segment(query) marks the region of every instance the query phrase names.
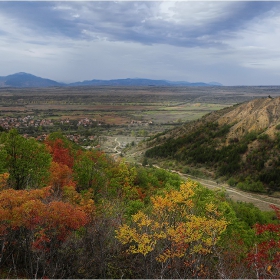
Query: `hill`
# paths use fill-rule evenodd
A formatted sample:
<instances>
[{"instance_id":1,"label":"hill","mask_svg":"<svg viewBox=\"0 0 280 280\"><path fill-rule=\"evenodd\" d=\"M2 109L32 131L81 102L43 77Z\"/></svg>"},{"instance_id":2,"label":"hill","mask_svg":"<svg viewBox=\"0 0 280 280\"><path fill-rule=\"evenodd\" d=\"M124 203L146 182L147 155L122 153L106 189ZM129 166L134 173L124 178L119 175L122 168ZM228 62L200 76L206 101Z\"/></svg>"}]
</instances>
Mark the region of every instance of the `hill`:
<instances>
[{"instance_id":1,"label":"hill","mask_svg":"<svg viewBox=\"0 0 280 280\"><path fill-rule=\"evenodd\" d=\"M0 77L0 88L3 87L43 87L66 86L222 86L222 84L214 82L208 83L199 82L195 83L192 83L184 81L175 81L157 80L136 78L134 79L127 78L127 79L100 80L92 79L94 80L86 80L81 82L77 82L66 84L57 82L53 80L43 78L30 74L21 72L10 75Z\"/></svg>"},{"instance_id":2,"label":"hill","mask_svg":"<svg viewBox=\"0 0 280 280\"><path fill-rule=\"evenodd\" d=\"M230 184L235 185L243 190L273 193L277 194L280 190L280 113L279 109L280 103L280 97L276 98L268 98L257 99L217 111L209 114L196 121L188 123L181 127L171 130L148 141L147 144L150 148L146 152L146 157L176 161L179 165L184 165L186 170L193 168L202 170L206 170L216 178L221 177L228 180Z\"/></svg>"},{"instance_id":3,"label":"hill","mask_svg":"<svg viewBox=\"0 0 280 280\"><path fill-rule=\"evenodd\" d=\"M62 86L63 84L57 82L52 80L39 77L35 76L34 75L22 72L21 72L3 77L0 77L0 87L45 87Z\"/></svg>"}]
</instances>

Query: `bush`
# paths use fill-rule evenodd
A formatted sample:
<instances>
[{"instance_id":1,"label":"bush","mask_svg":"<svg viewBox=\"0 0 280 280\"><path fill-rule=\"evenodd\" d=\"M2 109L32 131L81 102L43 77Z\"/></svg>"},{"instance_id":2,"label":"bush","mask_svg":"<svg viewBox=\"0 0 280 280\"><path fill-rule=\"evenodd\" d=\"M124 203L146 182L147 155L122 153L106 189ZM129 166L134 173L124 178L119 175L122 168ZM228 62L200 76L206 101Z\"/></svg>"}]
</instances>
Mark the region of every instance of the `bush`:
<instances>
[{"instance_id":1,"label":"bush","mask_svg":"<svg viewBox=\"0 0 280 280\"><path fill-rule=\"evenodd\" d=\"M269 138L268 134L264 133L262 134L260 134L257 138L260 140L268 140Z\"/></svg>"},{"instance_id":2,"label":"bush","mask_svg":"<svg viewBox=\"0 0 280 280\"><path fill-rule=\"evenodd\" d=\"M237 185L238 181L235 179L231 177L231 179L230 177L227 183L229 184L229 185L233 187Z\"/></svg>"},{"instance_id":3,"label":"bush","mask_svg":"<svg viewBox=\"0 0 280 280\"><path fill-rule=\"evenodd\" d=\"M266 192L266 191L262 182L258 181L252 181L252 179L247 177L245 181L246 182L239 182L237 185L238 188L245 191L259 192L263 193Z\"/></svg>"},{"instance_id":4,"label":"bush","mask_svg":"<svg viewBox=\"0 0 280 280\"><path fill-rule=\"evenodd\" d=\"M244 134L244 140L247 142L251 142L257 139L258 133L254 131L250 131L252 132L248 132L245 136Z\"/></svg>"}]
</instances>

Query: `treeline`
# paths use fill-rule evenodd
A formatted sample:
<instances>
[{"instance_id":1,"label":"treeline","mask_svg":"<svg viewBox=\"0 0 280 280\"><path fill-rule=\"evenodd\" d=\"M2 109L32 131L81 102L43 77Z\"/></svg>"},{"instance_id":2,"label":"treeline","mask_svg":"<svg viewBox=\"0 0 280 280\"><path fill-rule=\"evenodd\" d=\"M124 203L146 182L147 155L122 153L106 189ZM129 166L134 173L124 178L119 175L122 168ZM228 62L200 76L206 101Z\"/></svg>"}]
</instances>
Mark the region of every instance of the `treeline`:
<instances>
[{"instance_id":1,"label":"treeline","mask_svg":"<svg viewBox=\"0 0 280 280\"><path fill-rule=\"evenodd\" d=\"M160 169L131 166L122 161L116 161L97 150L84 150L69 141L61 133L51 133L43 144L23 137L15 130L0 133L0 278L158 278L279 278L280 274L279 255L280 245L280 210L276 208L270 212L262 212L251 205L229 202L223 193L211 191L192 181L183 182L179 176Z\"/></svg>"},{"instance_id":2,"label":"treeline","mask_svg":"<svg viewBox=\"0 0 280 280\"><path fill-rule=\"evenodd\" d=\"M145 156L149 158L161 158L174 159L186 165L201 164L209 168L214 169L216 176L226 176L230 181L232 185L236 185L242 189L250 191L263 192L272 192L280 190L280 137L277 133L275 141L268 137L268 135L255 132L249 132L239 139L237 138L227 139L227 134L231 126L229 125L218 125L218 123L209 122L198 127L193 131L182 136L174 139L170 137L165 142L146 151Z\"/></svg>"}]
</instances>

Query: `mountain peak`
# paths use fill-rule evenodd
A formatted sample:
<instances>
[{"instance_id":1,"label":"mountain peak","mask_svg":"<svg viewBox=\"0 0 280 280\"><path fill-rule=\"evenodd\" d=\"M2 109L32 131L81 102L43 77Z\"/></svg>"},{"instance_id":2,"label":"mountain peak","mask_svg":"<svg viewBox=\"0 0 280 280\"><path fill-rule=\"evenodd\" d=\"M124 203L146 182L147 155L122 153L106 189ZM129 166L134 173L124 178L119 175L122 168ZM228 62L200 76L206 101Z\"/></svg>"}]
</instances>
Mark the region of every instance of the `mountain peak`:
<instances>
[{"instance_id":1,"label":"mountain peak","mask_svg":"<svg viewBox=\"0 0 280 280\"><path fill-rule=\"evenodd\" d=\"M12 75L32 75L32 76L34 75L24 72L19 72Z\"/></svg>"},{"instance_id":2,"label":"mountain peak","mask_svg":"<svg viewBox=\"0 0 280 280\"><path fill-rule=\"evenodd\" d=\"M33 77L37 77L34 75L29 73L23 72L19 72L6 76L9 77L13 77L14 76L15 77L20 76ZM39 76L38 78L40 78Z\"/></svg>"},{"instance_id":3,"label":"mountain peak","mask_svg":"<svg viewBox=\"0 0 280 280\"><path fill-rule=\"evenodd\" d=\"M45 79L28 73L22 72L17 72L19 73L12 74L4 77L0 77L0 86L3 87L46 87L57 86L61 86L63 85L55 81L49 79Z\"/></svg>"}]
</instances>

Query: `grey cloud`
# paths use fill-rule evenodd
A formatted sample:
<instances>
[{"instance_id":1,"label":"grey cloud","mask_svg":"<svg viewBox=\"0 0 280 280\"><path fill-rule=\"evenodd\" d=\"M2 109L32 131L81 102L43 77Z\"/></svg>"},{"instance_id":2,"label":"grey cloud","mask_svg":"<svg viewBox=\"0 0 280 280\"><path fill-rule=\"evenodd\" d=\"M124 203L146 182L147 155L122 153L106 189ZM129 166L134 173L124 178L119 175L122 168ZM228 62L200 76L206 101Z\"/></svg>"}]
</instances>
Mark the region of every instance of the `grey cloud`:
<instances>
[{"instance_id":1,"label":"grey cloud","mask_svg":"<svg viewBox=\"0 0 280 280\"><path fill-rule=\"evenodd\" d=\"M245 26L256 18L261 18L259 17L265 16L268 11L275 10L279 13L280 3L274 2L249 2L251 1L246 2L242 2L236 1L238 2L232 2L233 4L229 7L231 10L227 12L227 16L225 17L220 16L217 13L217 17L208 25L203 27L204 31L212 34L218 34L221 32L230 32L238 30L244 28Z\"/></svg>"},{"instance_id":2,"label":"grey cloud","mask_svg":"<svg viewBox=\"0 0 280 280\"><path fill-rule=\"evenodd\" d=\"M80 28L74 20L71 21L64 18L63 14L53 9L56 2L16 2L13 1L9 2L0 2L0 14L3 14L16 21L17 21L19 26L23 26L28 28L39 35L62 35L70 37L77 37L81 36Z\"/></svg>"},{"instance_id":3,"label":"grey cloud","mask_svg":"<svg viewBox=\"0 0 280 280\"><path fill-rule=\"evenodd\" d=\"M230 5L231 10L226 12L226 15L218 15L209 22L198 26L184 23L184 21L174 22L156 17L160 2L110 2L106 1L98 2L94 1L92 2L0 2L0 13L5 13L19 21L20 24L26 25L35 32L47 35L56 35L64 36L75 39L80 39L95 40L99 37L112 41L135 42L148 45L157 44L166 44L185 47L211 47L226 48L224 41L227 38L236 36L236 31L245 27L247 23L261 16L272 10L279 12L280 3L274 2L234 2ZM185 19L180 10L186 9L188 5L193 5L189 2L178 2L177 9L174 7L174 17ZM219 5L219 2L213 2L214 5Z\"/></svg>"},{"instance_id":4,"label":"grey cloud","mask_svg":"<svg viewBox=\"0 0 280 280\"><path fill-rule=\"evenodd\" d=\"M226 12L226 16L217 14L216 17L206 24L199 26L188 24L184 24L184 22L172 22L168 21L163 18L157 19L153 13L157 9L159 4L156 2L115 2L117 3L109 2L94 2L89 8L94 18L85 22L85 26L92 31L100 34L110 40L123 41L128 41L151 45L160 43L186 47L193 47L197 46L204 47L217 47L222 48L226 47L224 40L231 37L235 37L238 30L245 28L248 23L272 10L278 13L280 4L276 2L235 2L230 6L231 10ZM181 16L179 8L192 4L188 2L180 2L176 15ZM219 6L219 1L214 3Z\"/></svg>"}]
</instances>

